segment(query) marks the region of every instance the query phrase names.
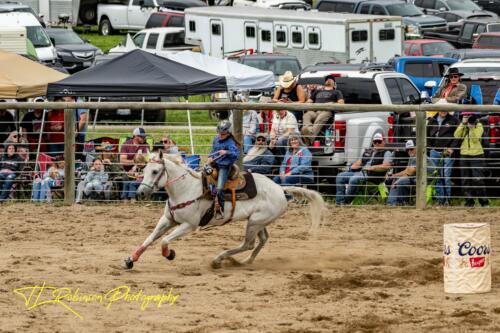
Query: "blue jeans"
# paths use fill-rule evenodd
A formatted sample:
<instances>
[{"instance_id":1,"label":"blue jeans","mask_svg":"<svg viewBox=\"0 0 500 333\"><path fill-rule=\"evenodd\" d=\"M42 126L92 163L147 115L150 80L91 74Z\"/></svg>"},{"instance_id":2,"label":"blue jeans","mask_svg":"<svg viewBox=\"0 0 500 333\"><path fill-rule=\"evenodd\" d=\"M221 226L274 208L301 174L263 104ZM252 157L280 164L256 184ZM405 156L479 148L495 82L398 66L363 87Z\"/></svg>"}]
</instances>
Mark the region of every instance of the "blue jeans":
<instances>
[{"instance_id":1,"label":"blue jeans","mask_svg":"<svg viewBox=\"0 0 500 333\"><path fill-rule=\"evenodd\" d=\"M231 167L230 165L228 166L218 166L218 171L217 188L216 186L218 202L220 206L222 211L224 211L225 198L225 194L224 187L228 179Z\"/></svg>"},{"instance_id":2,"label":"blue jeans","mask_svg":"<svg viewBox=\"0 0 500 333\"><path fill-rule=\"evenodd\" d=\"M254 140L253 136L245 135L243 138L243 152L244 154L248 153L248 152L252 146L254 142Z\"/></svg>"},{"instance_id":3,"label":"blue jeans","mask_svg":"<svg viewBox=\"0 0 500 333\"><path fill-rule=\"evenodd\" d=\"M52 199L51 195L50 184L54 184L55 182L52 178L48 177L43 180L39 179L37 179L33 182L32 189L32 201L42 201L46 200L50 203Z\"/></svg>"},{"instance_id":4,"label":"blue jeans","mask_svg":"<svg viewBox=\"0 0 500 333\"><path fill-rule=\"evenodd\" d=\"M452 182L451 180L452 170L454 163L454 159L448 156L444 157L442 166L439 166L439 161L442 156L442 152L431 150L430 153L430 160L434 168L438 168L438 176L435 187L436 192L438 200L442 202L451 198L451 190Z\"/></svg>"},{"instance_id":5,"label":"blue jeans","mask_svg":"<svg viewBox=\"0 0 500 333\"><path fill-rule=\"evenodd\" d=\"M288 185L307 184L311 184L313 183L313 179L311 177L298 175L290 175L285 177L283 181L282 180L280 176L275 176L273 179L274 182L281 185Z\"/></svg>"},{"instance_id":6,"label":"blue jeans","mask_svg":"<svg viewBox=\"0 0 500 333\"><path fill-rule=\"evenodd\" d=\"M359 183L367 180L368 178L364 171L347 171L338 174L336 180L336 204L347 204L351 202L356 194L358 187Z\"/></svg>"},{"instance_id":7,"label":"blue jeans","mask_svg":"<svg viewBox=\"0 0 500 333\"><path fill-rule=\"evenodd\" d=\"M0 200L5 200L9 197L14 179L16 178L16 174L14 173L0 173Z\"/></svg>"},{"instance_id":8,"label":"blue jeans","mask_svg":"<svg viewBox=\"0 0 500 333\"><path fill-rule=\"evenodd\" d=\"M64 143L49 143L48 146L48 152L50 156L55 156L64 155Z\"/></svg>"},{"instance_id":9,"label":"blue jeans","mask_svg":"<svg viewBox=\"0 0 500 333\"><path fill-rule=\"evenodd\" d=\"M121 198L124 199L135 199L136 195L137 188L139 187L140 183L141 182L133 181L125 181L123 185L122 195Z\"/></svg>"},{"instance_id":10,"label":"blue jeans","mask_svg":"<svg viewBox=\"0 0 500 333\"><path fill-rule=\"evenodd\" d=\"M388 198L387 204L392 206L400 204L404 204L408 203L411 191L411 188L415 186L416 182L415 177L401 177L395 181L394 186L395 187L391 187Z\"/></svg>"},{"instance_id":11,"label":"blue jeans","mask_svg":"<svg viewBox=\"0 0 500 333\"><path fill-rule=\"evenodd\" d=\"M287 148L288 144L288 137L282 137L284 136L280 137L279 137L276 143L275 148L276 156L277 156L279 161L282 161L286 153Z\"/></svg>"}]
</instances>

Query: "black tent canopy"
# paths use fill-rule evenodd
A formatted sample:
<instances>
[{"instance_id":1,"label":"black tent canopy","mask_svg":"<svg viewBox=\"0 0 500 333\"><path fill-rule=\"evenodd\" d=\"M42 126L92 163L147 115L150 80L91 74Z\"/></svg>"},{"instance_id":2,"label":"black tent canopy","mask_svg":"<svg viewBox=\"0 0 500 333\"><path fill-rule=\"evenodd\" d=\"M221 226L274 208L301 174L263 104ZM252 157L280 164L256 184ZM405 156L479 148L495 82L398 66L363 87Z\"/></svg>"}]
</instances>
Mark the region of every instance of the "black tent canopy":
<instances>
[{"instance_id":1,"label":"black tent canopy","mask_svg":"<svg viewBox=\"0 0 500 333\"><path fill-rule=\"evenodd\" d=\"M69 77L54 83L49 84L47 90L47 96L76 96L99 97L122 96L187 96L204 94L223 91L227 91L226 78L214 75L141 50L134 50L110 61L77 73Z\"/></svg>"}]
</instances>

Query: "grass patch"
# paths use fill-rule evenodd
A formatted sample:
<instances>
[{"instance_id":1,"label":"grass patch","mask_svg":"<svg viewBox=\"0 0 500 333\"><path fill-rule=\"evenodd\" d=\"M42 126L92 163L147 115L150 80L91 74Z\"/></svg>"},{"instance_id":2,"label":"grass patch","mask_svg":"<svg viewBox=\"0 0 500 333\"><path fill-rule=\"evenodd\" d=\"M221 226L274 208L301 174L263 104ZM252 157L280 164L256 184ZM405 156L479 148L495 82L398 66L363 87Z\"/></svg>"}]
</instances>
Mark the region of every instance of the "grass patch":
<instances>
[{"instance_id":1,"label":"grass patch","mask_svg":"<svg viewBox=\"0 0 500 333\"><path fill-rule=\"evenodd\" d=\"M84 33L84 27L75 27L74 30L81 37L90 41L90 43L99 48L105 53L106 53L112 48L116 46L123 41L127 34L119 34L107 36L101 36L98 31L98 26L92 26L89 32Z\"/></svg>"}]
</instances>

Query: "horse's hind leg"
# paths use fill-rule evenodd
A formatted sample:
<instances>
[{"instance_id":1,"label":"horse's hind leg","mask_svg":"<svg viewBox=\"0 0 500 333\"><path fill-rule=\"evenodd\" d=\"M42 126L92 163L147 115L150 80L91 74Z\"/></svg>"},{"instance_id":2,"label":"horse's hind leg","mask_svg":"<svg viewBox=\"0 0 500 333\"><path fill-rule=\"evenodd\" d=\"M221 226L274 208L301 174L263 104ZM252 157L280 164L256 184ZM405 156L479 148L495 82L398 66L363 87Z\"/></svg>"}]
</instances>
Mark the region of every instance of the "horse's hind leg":
<instances>
[{"instance_id":1,"label":"horse's hind leg","mask_svg":"<svg viewBox=\"0 0 500 333\"><path fill-rule=\"evenodd\" d=\"M246 259L242 261L242 264L251 264L254 260L260 251L264 246L268 240L269 236L268 232L266 228L262 229L258 233L259 242L256 248L252 251L251 255L246 258Z\"/></svg>"},{"instance_id":2,"label":"horse's hind leg","mask_svg":"<svg viewBox=\"0 0 500 333\"><path fill-rule=\"evenodd\" d=\"M257 234L260 231L264 228L262 225L256 225L249 222L247 225L245 239L242 244L238 247L224 251L217 256L212 262L212 268L219 268L221 264L222 260L230 257L236 254L249 250L253 248Z\"/></svg>"}]
</instances>

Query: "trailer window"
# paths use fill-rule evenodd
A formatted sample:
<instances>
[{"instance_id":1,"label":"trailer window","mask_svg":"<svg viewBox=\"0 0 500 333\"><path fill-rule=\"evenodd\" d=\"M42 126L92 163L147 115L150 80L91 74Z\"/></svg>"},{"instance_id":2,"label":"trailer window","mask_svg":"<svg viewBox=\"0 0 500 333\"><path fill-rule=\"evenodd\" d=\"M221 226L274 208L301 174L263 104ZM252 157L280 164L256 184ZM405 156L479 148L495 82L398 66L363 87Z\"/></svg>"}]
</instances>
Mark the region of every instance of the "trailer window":
<instances>
[{"instance_id":1,"label":"trailer window","mask_svg":"<svg viewBox=\"0 0 500 333\"><path fill-rule=\"evenodd\" d=\"M255 27L253 26L246 26L246 37L251 38L255 38Z\"/></svg>"},{"instance_id":2,"label":"trailer window","mask_svg":"<svg viewBox=\"0 0 500 333\"><path fill-rule=\"evenodd\" d=\"M217 23L213 23L215 24L212 24L212 35L221 35L221 25Z\"/></svg>"},{"instance_id":3,"label":"trailer window","mask_svg":"<svg viewBox=\"0 0 500 333\"><path fill-rule=\"evenodd\" d=\"M291 40L292 46L296 48L303 48L304 46L304 38L303 40L304 31L302 27L294 26L292 26L291 29L291 35L292 33Z\"/></svg>"},{"instance_id":4,"label":"trailer window","mask_svg":"<svg viewBox=\"0 0 500 333\"><path fill-rule=\"evenodd\" d=\"M367 30L359 30L355 31L352 31L351 36L351 41L354 42L358 42L367 41L368 39L368 35Z\"/></svg>"},{"instance_id":5,"label":"trailer window","mask_svg":"<svg viewBox=\"0 0 500 333\"><path fill-rule=\"evenodd\" d=\"M276 31L276 45L285 47L288 45L287 36L287 32L286 27L278 27Z\"/></svg>"},{"instance_id":6,"label":"trailer window","mask_svg":"<svg viewBox=\"0 0 500 333\"><path fill-rule=\"evenodd\" d=\"M319 34L315 32L310 32L308 35L308 40L309 46L319 46Z\"/></svg>"},{"instance_id":7,"label":"trailer window","mask_svg":"<svg viewBox=\"0 0 500 333\"><path fill-rule=\"evenodd\" d=\"M146 46L147 49L155 49L158 40L159 34L155 33L149 35L148 40Z\"/></svg>"},{"instance_id":8,"label":"trailer window","mask_svg":"<svg viewBox=\"0 0 500 333\"><path fill-rule=\"evenodd\" d=\"M379 31L379 40L381 41L394 40L395 38L395 30L393 29L383 29Z\"/></svg>"},{"instance_id":9,"label":"trailer window","mask_svg":"<svg viewBox=\"0 0 500 333\"><path fill-rule=\"evenodd\" d=\"M267 30L262 30L261 33L261 40L263 41L270 42L271 40L271 31Z\"/></svg>"},{"instance_id":10,"label":"trailer window","mask_svg":"<svg viewBox=\"0 0 500 333\"><path fill-rule=\"evenodd\" d=\"M196 25L195 21L190 20L189 23L189 29L191 32L195 32L196 30Z\"/></svg>"}]
</instances>

